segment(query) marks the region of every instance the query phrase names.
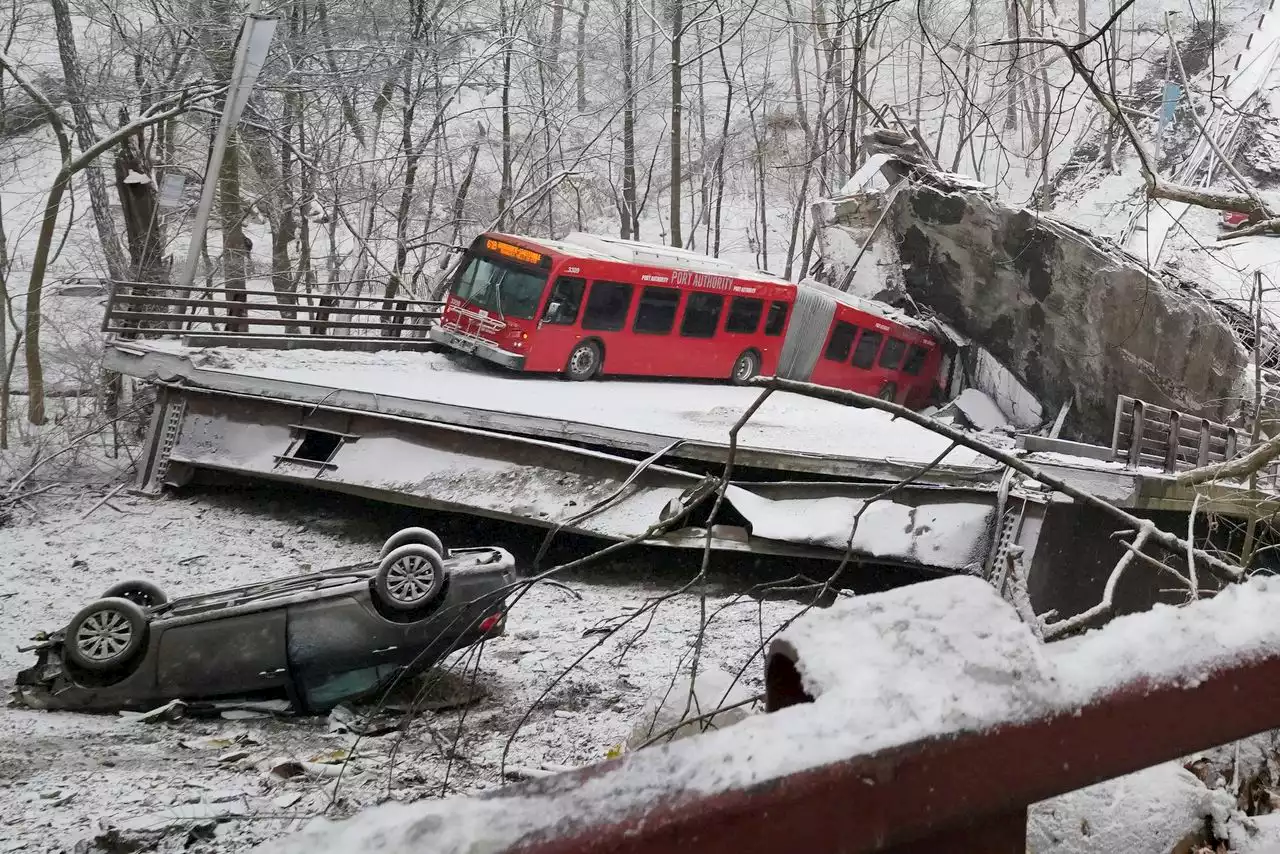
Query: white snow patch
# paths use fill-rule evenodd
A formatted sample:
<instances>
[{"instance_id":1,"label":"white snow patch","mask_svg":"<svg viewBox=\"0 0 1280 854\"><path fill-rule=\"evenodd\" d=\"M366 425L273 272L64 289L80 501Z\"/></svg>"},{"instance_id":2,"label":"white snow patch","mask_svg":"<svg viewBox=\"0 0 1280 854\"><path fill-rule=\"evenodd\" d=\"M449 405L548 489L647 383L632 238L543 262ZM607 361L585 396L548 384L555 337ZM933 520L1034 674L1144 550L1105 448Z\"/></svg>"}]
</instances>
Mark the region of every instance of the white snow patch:
<instances>
[{"instance_id":1,"label":"white snow patch","mask_svg":"<svg viewBox=\"0 0 1280 854\"><path fill-rule=\"evenodd\" d=\"M1202 841L1207 819L1214 822L1216 835L1227 837L1236 800L1224 790L1211 790L1176 762L1170 762L1033 805L1028 813L1028 849L1039 854L1110 854L1117 851L1138 854L1191 850L1181 846L1190 838Z\"/></svg>"},{"instance_id":2,"label":"white snow patch","mask_svg":"<svg viewBox=\"0 0 1280 854\"><path fill-rule=\"evenodd\" d=\"M973 426L981 430L991 430L1008 428L1009 424L1001 410L989 396L974 388L967 388L952 402L955 406Z\"/></svg>"},{"instance_id":3,"label":"white snow patch","mask_svg":"<svg viewBox=\"0 0 1280 854\"><path fill-rule=\"evenodd\" d=\"M891 500L879 500L867 506L864 501L839 497L779 500L765 498L732 485L725 496L751 523L753 535L767 539L815 545L844 550L849 540L855 514L862 512L853 541L853 551L879 558L901 560L933 567L975 572L984 558L994 511L989 504L955 502L923 505L914 507Z\"/></svg>"},{"instance_id":4,"label":"white snow patch","mask_svg":"<svg viewBox=\"0 0 1280 854\"><path fill-rule=\"evenodd\" d=\"M570 822L617 821L640 812L655 799L738 790L849 757L933 737L942 737L1045 716L1070 713L1103 692L1140 677L1153 684L1199 679L1225 666L1280 649L1280 626L1273 617L1280 604L1280 585L1261 576L1183 609L1167 608L1123 618L1070 644L1040 646L1008 606L982 580L956 577L851 600L797 622L781 637L798 651L805 688L817 701L749 719L724 731L629 756L621 770L582 781L577 787L543 795L378 808L342 825L324 824L271 849L282 854L365 850L375 844L388 853L410 850L429 837L434 851L478 853L507 847L532 833Z\"/></svg>"}]
</instances>

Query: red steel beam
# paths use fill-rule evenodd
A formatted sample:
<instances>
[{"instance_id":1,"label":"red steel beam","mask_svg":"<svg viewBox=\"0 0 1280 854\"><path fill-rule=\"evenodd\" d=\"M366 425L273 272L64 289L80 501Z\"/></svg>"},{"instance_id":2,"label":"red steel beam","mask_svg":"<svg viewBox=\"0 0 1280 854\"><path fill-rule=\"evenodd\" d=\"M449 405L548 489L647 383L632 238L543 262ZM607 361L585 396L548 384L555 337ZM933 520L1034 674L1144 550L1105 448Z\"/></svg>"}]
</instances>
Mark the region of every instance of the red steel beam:
<instances>
[{"instance_id":1,"label":"red steel beam","mask_svg":"<svg viewBox=\"0 0 1280 854\"><path fill-rule=\"evenodd\" d=\"M650 802L608 822L577 826L562 824L539 840L527 839L509 850L539 854L656 854L661 851L706 854L774 854L778 852L939 852L999 854L1025 851L1025 809L1030 804L1194 752L1280 726L1280 652L1206 677L1196 684L1149 685L1139 680L1072 714L913 743L867 756L855 757L752 787L704 796L658 792ZM614 762L496 793L498 799L561 792L586 780L617 775L619 786L626 786L627 766ZM776 655L770 659L770 670L792 666Z\"/></svg>"}]
</instances>

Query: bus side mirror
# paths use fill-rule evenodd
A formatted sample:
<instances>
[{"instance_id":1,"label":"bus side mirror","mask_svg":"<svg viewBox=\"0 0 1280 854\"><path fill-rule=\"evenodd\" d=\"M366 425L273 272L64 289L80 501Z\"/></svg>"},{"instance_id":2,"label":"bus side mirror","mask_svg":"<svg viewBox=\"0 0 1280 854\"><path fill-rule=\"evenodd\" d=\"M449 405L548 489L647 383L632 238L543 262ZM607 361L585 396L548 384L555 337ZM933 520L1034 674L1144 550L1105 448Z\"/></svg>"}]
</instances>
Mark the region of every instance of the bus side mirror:
<instances>
[{"instance_id":1,"label":"bus side mirror","mask_svg":"<svg viewBox=\"0 0 1280 854\"><path fill-rule=\"evenodd\" d=\"M554 301L548 304L546 312L544 314L544 320L553 319L558 316L562 303L558 301Z\"/></svg>"}]
</instances>

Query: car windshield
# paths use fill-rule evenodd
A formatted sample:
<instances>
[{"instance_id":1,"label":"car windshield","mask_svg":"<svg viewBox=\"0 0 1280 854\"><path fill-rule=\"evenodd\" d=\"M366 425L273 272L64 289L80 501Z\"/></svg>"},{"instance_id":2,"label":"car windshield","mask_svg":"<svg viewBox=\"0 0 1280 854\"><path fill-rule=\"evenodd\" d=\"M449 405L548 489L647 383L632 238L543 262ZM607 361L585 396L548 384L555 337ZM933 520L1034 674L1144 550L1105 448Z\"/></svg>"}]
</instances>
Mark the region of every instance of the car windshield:
<instances>
[{"instance_id":1,"label":"car windshield","mask_svg":"<svg viewBox=\"0 0 1280 854\"><path fill-rule=\"evenodd\" d=\"M455 296L475 306L506 316L527 320L534 318L546 286L547 275L505 262L470 254L465 265L455 280L452 290Z\"/></svg>"}]
</instances>

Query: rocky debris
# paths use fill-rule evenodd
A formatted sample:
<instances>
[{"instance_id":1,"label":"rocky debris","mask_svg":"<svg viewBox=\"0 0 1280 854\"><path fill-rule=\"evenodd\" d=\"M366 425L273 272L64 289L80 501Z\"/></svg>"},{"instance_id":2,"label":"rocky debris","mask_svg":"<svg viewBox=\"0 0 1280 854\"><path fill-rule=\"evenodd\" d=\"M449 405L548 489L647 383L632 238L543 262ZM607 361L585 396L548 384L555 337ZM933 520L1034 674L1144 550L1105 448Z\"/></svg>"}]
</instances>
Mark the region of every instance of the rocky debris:
<instances>
[{"instance_id":1,"label":"rocky debris","mask_svg":"<svg viewBox=\"0 0 1280 854\"><path fill-rule=\"evenodd\" d=\"M1108 241L1046 214L1007 206L966 178L938 171L904 135L878 130L870 140L873 152L894 154L884 167L892 184L906 182L888 201L884 222L873 243L881 258L884 287L934 311L997 358L1052 413L1071 400L1073 405L1062 437L1098 442L1110 440L1117 395L1128 394L1158 405L1229 424L1237 417L1248 381L1249 352L1231 324L1194 283L1162 277ZM826 230L844 229L840 199L830 203ZM850 228L865 229L865 214L850 218Z\"/></svg>"}]
</instances>

